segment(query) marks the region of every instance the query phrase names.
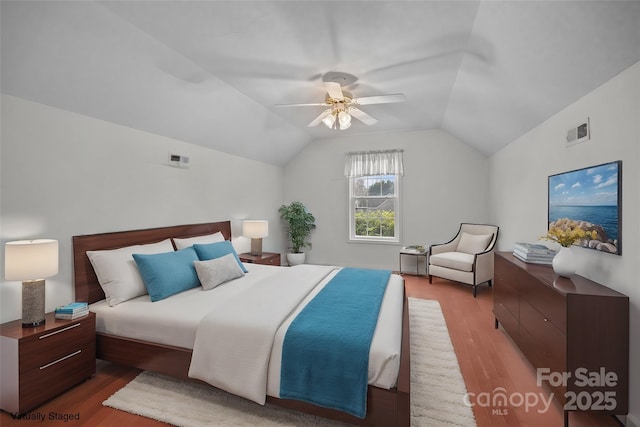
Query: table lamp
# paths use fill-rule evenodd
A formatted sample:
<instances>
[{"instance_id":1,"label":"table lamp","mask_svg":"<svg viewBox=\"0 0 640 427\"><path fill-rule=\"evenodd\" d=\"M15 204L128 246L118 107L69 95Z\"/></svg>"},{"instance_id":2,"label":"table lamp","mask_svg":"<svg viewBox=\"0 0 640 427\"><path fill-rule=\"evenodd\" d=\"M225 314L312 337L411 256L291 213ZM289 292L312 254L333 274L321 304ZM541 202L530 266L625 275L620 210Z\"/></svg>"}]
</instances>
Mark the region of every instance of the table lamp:
<instances>
[{"instance_id":1,"label":"table lamp","mask_svg":"<svg viewBox=\"0 0 640 427\"><path fill-rule=\"evenodd\" d=\"M251 250L250 254L256 256L262 256L262 238L268 236L268 221L264 220L244 220L242 227L242 233L244 237L251 238Z\"/></svg>"},{"instance_id":2,"label":"table lamp","mask_svg":"<svg viewBox=\"0 0 640 427\"><path fill-rule=\"evenodd\" d=\"M5 280L22 280L22 326L26 328L45 324L45 278L56 275L58 271L58 240L38 239L7 242L5 246Z\"/></svg>"}]
</instances>

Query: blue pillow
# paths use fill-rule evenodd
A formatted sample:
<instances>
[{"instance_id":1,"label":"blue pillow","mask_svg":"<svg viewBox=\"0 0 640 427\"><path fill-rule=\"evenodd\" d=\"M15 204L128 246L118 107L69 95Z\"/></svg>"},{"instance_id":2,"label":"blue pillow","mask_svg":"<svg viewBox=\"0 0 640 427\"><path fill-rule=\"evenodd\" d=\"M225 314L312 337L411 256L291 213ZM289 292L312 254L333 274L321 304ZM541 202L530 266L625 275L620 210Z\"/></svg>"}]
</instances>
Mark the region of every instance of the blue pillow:
<instances>
[{"instance_id":1,"label":"blue pillow","mask_svg":"<svg viewBox=\"0 0 640 427\"><path fill-rule=\"evenodd\" d=\"M132 254L137 266L152 302L159 301L177 293L199 286L200 284L193 262L198 260L198 256L192 246L184 249L172 252L153 254Z\"/></svg>"},{"instance_id":2,"label":"blue pillow","mask_svg":"<svg viewBox=\"0 0 640 427\"><path fill-rule=\"evenodd\" d=\"M240 260L230 241L226 240L225 241L208 244L194 244L193 247L195 250L200 261L204 261L219 258L232 253L244 273L247 273L248 271Z\"/></svg>"}]
</instances>

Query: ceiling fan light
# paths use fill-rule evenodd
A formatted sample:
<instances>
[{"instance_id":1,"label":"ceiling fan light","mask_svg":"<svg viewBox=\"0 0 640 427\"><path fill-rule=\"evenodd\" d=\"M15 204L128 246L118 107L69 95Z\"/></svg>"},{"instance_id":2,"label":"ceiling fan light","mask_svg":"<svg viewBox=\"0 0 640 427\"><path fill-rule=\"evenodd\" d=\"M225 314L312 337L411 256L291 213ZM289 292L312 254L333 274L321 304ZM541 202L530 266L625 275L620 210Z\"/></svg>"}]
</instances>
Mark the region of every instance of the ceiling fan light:
<instances>
[{"instance_id":1,"label":"ceiling fan light","mask_svg":"<svg viewBox=\"0 0 640 427\"><path fill-rule=\"evenodd\" d=\"M328 114L322 121L329 129L333 128L334 122L335 124L336 116L333 114Z\"/></svg>"},{"instance_id":2,"label":"ceiling fan light","mask_svg":"<svg viewBox=\"0 0 640 427\"><path fill-rule=\"evenodd\" d=\"M346 129L350 126L351 122L351 115L345 111L340 111L337 116L338 119L340 124L340 129Z\"/></svg>"}]
</instances>

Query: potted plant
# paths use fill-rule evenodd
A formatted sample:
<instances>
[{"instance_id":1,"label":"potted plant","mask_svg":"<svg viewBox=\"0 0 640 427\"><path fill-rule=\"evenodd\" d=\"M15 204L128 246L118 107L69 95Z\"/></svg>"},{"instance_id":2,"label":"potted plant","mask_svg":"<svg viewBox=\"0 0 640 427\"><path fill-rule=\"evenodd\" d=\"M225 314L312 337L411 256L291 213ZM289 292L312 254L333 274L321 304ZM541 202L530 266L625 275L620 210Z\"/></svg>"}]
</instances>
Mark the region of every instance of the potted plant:
<instances>
[{"instance_id":1,"label":"potted plant","mask_svg":"<svg viewBox=\"0 0 640 427\"><path fill-rule=\"evenodd\" d=\"M288 205L282 205L279 209L280 218L287 223L287 229L289 238L291 242L291 248L292 252L287 254L287 258L289 265L295 265L304 263L305 257L305 253L301 251L303 247L311 247L310 243L306 241L312 230L316 228L314 216L306 210L305 206L300 202L295 201Z\"/></svg>"},{"instance_id":2,"label":"potted plant","mask_svg":"<svg viewBox=\"0 0 640 427\"><path fill-rule=\"evenodd\" d=\"M577 264L576 259L571 250L572 246L576 243L584 241L586 239L595 239L599 236L596 231L586 231L582 229L582 225L577 221L567 218L562 218L550 224L547 234L541 237L541 239L554 241L561 245L560 251L554 257L552 261L552 266L554 270L559 276L570 277L575 273Z\"/></svg>"}]
</instances>

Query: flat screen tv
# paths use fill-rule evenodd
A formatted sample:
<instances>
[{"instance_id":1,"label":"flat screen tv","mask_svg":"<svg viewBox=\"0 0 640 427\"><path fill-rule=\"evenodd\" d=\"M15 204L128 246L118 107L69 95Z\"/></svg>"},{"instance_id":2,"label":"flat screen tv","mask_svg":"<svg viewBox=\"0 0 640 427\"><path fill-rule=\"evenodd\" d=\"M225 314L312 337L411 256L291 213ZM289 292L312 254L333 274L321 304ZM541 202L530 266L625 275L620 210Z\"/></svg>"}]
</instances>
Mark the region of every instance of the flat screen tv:
<instances>
[{"instance_id":1,"label":"flat screen tv","mask_svg":"<svg viewBox=\"0 0 640 427\"><path fill-rule=\"evenodd\" d=\"M583 247L614 254L621 255L621 207L622 161L616 161L548 176L548 226L573 227L577 226L586 231L594 231L598 234L596 239L590 237L574 243Z\"/></svg>"}]
</instances>

